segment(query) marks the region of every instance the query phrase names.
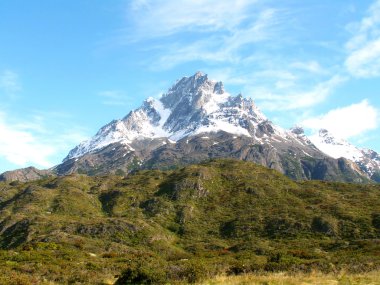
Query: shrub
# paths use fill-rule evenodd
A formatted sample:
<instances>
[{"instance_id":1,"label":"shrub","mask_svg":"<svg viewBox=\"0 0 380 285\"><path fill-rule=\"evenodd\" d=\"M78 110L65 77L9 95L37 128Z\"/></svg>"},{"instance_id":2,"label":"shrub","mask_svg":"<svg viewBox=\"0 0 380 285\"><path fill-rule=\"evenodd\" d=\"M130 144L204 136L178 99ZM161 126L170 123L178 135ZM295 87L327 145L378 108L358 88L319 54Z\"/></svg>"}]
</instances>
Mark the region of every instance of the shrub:
<instances>
[{"instance_id":1,"label":"shrub","mask_svg":"<svg viewBox=\"0 0 380 285\"><path fill-rule=\"evenodd\" d=\"M207 266L201 261L203 260L193 260L195 261L190 261L186 262L179 275L180 279L181 279L189 283L194 283L199 282L209 277L208 275Z\"/></svg>"},{"instance_id":2,"label":"shrub","mask_svg":"<svg viewBox=\"0 0 380 285\"><path fill-rule=\"evenodd\" d=\"M331 236L335 236L336 234L336 229L334 224L326 219L322 217L314 217L312 221L311 227L313 231L325 234Z\"/></svg>"},{"instance_id":3,"label":"shrub","mask_svg":"<svg viewBox=\"0 0 380 285\"><path fill-rule=\"evenodd\" d=\"M380 213L374 213L372 216L372 224L376 229L380 230Z\"/></svg>"},{"instance_id":4,"label":"shrub","mask_svg":"<svg viewBox=\"0 0 380 285\"><path fill-rule=\"evenodd\" d=\"M155 257L148 255L141 254L143 255L138 255L133 259L130 260L128 266L122 273L120 277L114 285L129 284L164 284L168 282L167 266L165 262Z\"/></svg>"},{"instance_id":5,"label":"shrub","mask_svg":"<svg viewBox=\"0 0 380 285\"><path fill-rule=\"evenodd\" d=\"M121 276L114 285L131 284L164 284L168 281L165 272L156 268L149 268L144 266L142 267L130 267L123 271Z\"/></svg>"}]
</instances>

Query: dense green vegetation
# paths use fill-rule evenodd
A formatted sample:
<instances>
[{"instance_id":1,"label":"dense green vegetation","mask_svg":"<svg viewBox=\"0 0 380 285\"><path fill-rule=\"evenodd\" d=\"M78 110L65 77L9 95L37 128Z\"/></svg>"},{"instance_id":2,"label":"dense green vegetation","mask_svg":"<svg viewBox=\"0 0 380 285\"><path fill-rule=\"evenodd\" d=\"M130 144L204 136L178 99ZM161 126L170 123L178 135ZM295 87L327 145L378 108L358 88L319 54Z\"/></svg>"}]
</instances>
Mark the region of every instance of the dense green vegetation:
<instances>
[{"instance_id":1,"label":"dense green vegetation","mask_svg":"<svg viewBox=\"0 0 380 285\"><path fill-rule=\"evenodd\" d=\"M356 273L378 270L380 266L380 186L313 181L295 182L272 170L247 162L231 160L216 160L169 171L150 170L138 171L127 177L117 176L91 177L83 175L74 175L58 178L50 178L28 183L0 183L0 284L41 284L50 282L76 284L110 284L120 277L116 284L140 283L195 282L223 274L232 274L285 271L292 272L308 272L315 270L327 273L341 270Z\"/></svg>"}]
</instances>

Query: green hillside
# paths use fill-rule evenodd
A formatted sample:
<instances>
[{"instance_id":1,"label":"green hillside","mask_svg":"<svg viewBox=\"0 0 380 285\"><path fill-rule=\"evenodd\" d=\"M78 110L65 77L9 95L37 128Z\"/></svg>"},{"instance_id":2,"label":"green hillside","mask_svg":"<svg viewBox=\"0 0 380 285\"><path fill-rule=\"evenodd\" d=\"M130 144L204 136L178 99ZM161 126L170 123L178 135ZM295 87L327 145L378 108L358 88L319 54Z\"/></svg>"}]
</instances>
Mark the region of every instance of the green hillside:
<instances>
[{"instance_id":1,"label":"green hillside","mask_svg":"<svg viewBox=\"0 0 380 285\"><path fill-rule=\"evenodd\" d=\"M270 271L310 271L335 272L343 269L349 272L364 272L380 269L380 185L364 185L314 181L296 182L275 171L247 162L231 160L215 160L209 162L169 171L150 170L137 172L125 178L120 176L91 177L82 175L74 175L58 178L50 178L28 183L0 183L0 284L109 284L119 276L118 284L137 283L194 282L221 274L235 274Z\"/></svg>"}]
</instances>

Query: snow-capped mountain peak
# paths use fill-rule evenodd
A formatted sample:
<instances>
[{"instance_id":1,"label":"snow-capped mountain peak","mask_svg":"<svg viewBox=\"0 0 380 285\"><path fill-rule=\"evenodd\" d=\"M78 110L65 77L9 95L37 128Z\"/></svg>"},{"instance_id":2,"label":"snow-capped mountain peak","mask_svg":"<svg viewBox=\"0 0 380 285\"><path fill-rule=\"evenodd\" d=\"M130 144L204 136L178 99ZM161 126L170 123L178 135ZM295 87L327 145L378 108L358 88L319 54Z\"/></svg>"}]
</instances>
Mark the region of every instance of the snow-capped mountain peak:
<instances>
[{"instance_id":1,"label":"snow-capped mountain peak","mask_svg":"<svg viewBox=\"0 0 380 285\"><path fill-rule=\"evenodd\" d=\"M208 102L212 99L217 95L222 95L225 93L224 88L222 82L217 82L213 80L209 80L207 75L201 72L197 72L197 73L190 77L184 77L181 79L169 89L167 93L162 96L160 100L164 103L165 108L169 108L173 110L177 107L181 105L191 106L197 109Z\"/></svg>"},{"instance_id":2,"label":"snow-capped mountain peak","mask_svg":"<svg viewBox=\"0 0 380 285\"><path fill-rule=\"evenodd\" d=\"M181 143L182 139L186 138L186 142L196 137L204 138L217 137L220 130L227 134L234 139L240 137L246 142L246 147L256 145L265 146L269 158L260 162L272 166L274 161L280 161L275 153L282 152L286 153L287 158L298 159L305 157L320 157L326 155L335 158L343 157L353 161L370 177L380 170L380 156L375 152L358 148L344 140L337 138L326 130L320 130L318 134L308 138L301 127L296 127L287 132L269 121L250 98L245 98L240 94L232 97L224 88L223 83L212 80L205 74L198 72L192 76L180 79L164 94L158 100L151 97L145 100L139 108L132 111L120 120L115 120L104 126L90 140L83 142L69 152L64 161L90 154L105 149L112 144L120 144L123 152L121 158L130 153L144 152L140 157L145 155L147 144L152 143L149 151L163 145ZM247 150L240 149L241 154L247 155ZM220 141L213 141L213 146L220 145ZM279 170L283 170L279 165Z\"/></svg>"},{"instance_id":3,"label":"snow-capped mountain peak","mask_svg":"<svg viewBox=\"0 0 380 285\"><path fill-rule=\"evenodd\" d=\"M315 146L328 155L334 158L338 158L342 157L350 160L358 164L362 171L366 173L371 177L374 173L380 171L380 155L376 152L372 150L364 149L357 147L345 140L341 138L335 136L326 129L321 129L317 134L310 136L310 139Z\"/></svg>"},{"instance_id":4,"label":"snow-capped mountain peak","mask_svg":"<svg viewBox=\"0 0 380 285\"><path fill-rule=\"evenodd\" d=\"M343 181L360 182L369 178L375 181L380 181L380 157L375 151L360 149L324 130L309 138L301 127L295 127L290 130L285 130L269 121L250 98L245 98L240 94L233 96L226 92L222 82L210 80L206 74L197 71L193 76L181 78L159 98L148 97L139 108L131 111L122 119L113 121L101 128L94 137L80 144L69 152L63 163L56 167L57 173L63 174L86 170L92 173L106 173L121 170L127 173L134 168L168 167L200 161L211 158L231 157L236 159L249 160L277 170L295 179L322 179Z\"/></svg>"},{"instance_id":5,"label":"snow-capped mountain peak","mask_svg":"<svg viewBox=\"0 0 380 285\"><path fill-rule=\"evenodd\" d=\"M321 150L327 154L332 157L337 158L343 157L354 161L361 158L363 155L360 149L351 144L345 140L337 137L331 133L326 129L320 129L318 133L310 136L310 140Z\"/></svg>"},{"instance_id":6,"label":"snow-capped mountain peak","mask_svg":"<svg viewBox=\"0 0 380 285\"><path fill-rule=\"evenodd\" d=\"M267 120L251 99L246 99L242 95L232 96L224 90L223 83L208 79L208 75L198 72L192 76L180 79L159 99L149 98L145 100L140 108L132 111L121 120L116 120L103 127L93 138L80 144L70 152L66 159L78 157L86 153L92 152L112 143L120 142L128 146L133 140L164 137L174 141L179 140L184 137L202 133L215 132L222 130L237 135L252 136L252 127L257 125Z\"/></svg>"}]
</instances>

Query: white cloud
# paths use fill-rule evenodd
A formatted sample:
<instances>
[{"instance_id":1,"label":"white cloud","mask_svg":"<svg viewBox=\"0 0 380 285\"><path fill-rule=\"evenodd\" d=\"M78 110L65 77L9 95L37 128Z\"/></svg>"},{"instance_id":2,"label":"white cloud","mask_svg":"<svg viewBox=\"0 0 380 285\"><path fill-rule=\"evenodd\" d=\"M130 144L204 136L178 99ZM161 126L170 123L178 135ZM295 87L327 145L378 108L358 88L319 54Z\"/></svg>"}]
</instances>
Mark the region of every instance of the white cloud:
<instances>
[{"instance_id":1,"label":"white cloud","mask_svg":"<svg viewBox=\"0 0 380 285\"><path fill-rule=\"evenodd\" d=\"M17 128L9 124L6 120L5 114L0 114L0 156L3 156L6 160L19 166L26 166L27 163L37 164L44 167L52 166L51 165L48 158L55 152L54 147L42 143L30 132L23 130L25 128Z\"/></svg>"},{"instance_id":2,"label":"white cloud","mask_svg":"<svg viewBox=\"0 0 380 285\"><path fill-rule=\"evenodd\" d=\"M240 52L245 46L267 40L273 32L272 30L279 23L276 17L276 11L272 9L266 9L256 14L249 24L244 27L232 27L228 31L220 29L219 33L215 33L211 35L201 36L199 39L189 43L182 43L178 42L173 44L166 44L161 47L163 54L159 57L157 61L152 64L152 69L169 69L183 63L194 61L202 61L208 63L231 63L235 64L247 60Z\"/></svg>"},{"instance_id":3,"label":"white cloud","mask_svg":"<svg viewBox=\"0 0 380 285\"><path fill-rule=\"evenodd\" d=\"M117 90L105 90L107 91L103 91L99 92L99 96L103 98L102 102L104 105L117 106L123 106L127 105L128 101L130 101L130 99L123 91Z\"/></svg>"},{"instance_id":4,"label":"white cloud","mask_svg":"<svg viewBox=\"0 0 380 285\"><path fill-rule=\"evenodd\" d=\"M325 73L325 71L317 61L313 60L312 61L302 62L301 61L293 62L290 66L294 68L312 73L319 74Z\"/></svg>"},{"instance_id":5,"label":"white cloud","mask_svg":"<svg viewBox=\"0 0 380 285\"><path fill-rule=\"evenodd\" d=\"M331 95L335 88L344 82L346 78L339 75L336 75L328 80L320 83L313 87L313 89L306 91L294 91L286 90L282 92L279 91L275 94L273 90L253 88L252 92L250 92L250 96L260 102L260 106L264 109L269 110L287 110L302 109L313 106L324 101L327 97Z\"/></svg>"},{"instance_id":6,"label":"white cloud","mask_svg":"<svg viewBox=\"0 0 380 285\"><path fill-rule=\"evenodd\" d=\"M379 22L380 0L369 9L368 17L356 25L352 25L351 30L359 37L353 36L346 46L348 53L345 67L335 57L328 61L304 50L305 40L293 24L299 20L302 9L294 9L271 2L242 0L233 2L212 0L182 0L178 2L159 0L131 0L131 19L129 29L129 42L150 40L151 48L146 53L154 56L149 57L145 63L152 70L168 70L182 64L191 62L195 63L202 62L206 67L206 72L211 69L211 74L217 74L214 79L223 80L226 84L240 85L245 95L254 98L262 108L270 111L277 110L298 110L312 107L325 101L341 84L350 79L345 70L349 69L352 74L373 75L380 67L380 61L375 40L378 34L374 33ZM373 46L367 46L371 42ZM294 50L300 50L299 54Z\"/></svg>"},{"instance_id":7,"label":"white cloud","mask_svg":"<svg viewBox=\"0 0 380 285\"><path fill-rule=\"evenodd\" d=\"M375 31L379 29L380 19L380 0L376 0L370 7L367 12L367 16L362 19L360 23L350 23L347 28L354 34L352 38L346 43L346 49L351 50L356 49L366 45L367 42L374 36L379 36Z\"/></svg>"},{"instance_id":8,"label":"white cloud","mask_svg":"<svg viewBox=\"0 0 380 285\"><path fill-rule=\"evenodd\" d=\"M155 54L154 58L150 58L144 63L152 70L167 70L188 62L201 62L212 68L211 73L219 75L216 79L225 81L226 84L244 85L245 94L259 100L260 105L269 110L285 110L309 107L324 101L336 87L346 79L339 75L331 76L332 72L322 67L316 59L309 60L303 55L299 56L292 54L284 58L278 49L287 49L291 45L298 44L296 38L293 39L292 27L288 25L297 11L284 8L274 8L274 3L264 3L260 0L255 1L243 0L233 2L212 0L183 0L178 2L140 0L131 2L132 11L135 15L131 23L130 38L139 41L150 39L154 39L152 47L147 53ZM227 72L217 71L219 68Z\"/></svg>"},{"instance_id":9,"label":"white cloud","mask_svg":"<svg viewBox=\"0 0 380 285\"><path fill-rule=\"evenodd\" d=\"M243 89L237 91L254 99L263 110L272 111L300 110L305 112L306 108L310 108L325 101L328 97L332 95L337 88L349 79L347 76L337 74L329 78L323 79L325 76L318 75L311 73L290 68L286 69L284 67L293 65L285 61L277 66L282 67L271 69L272 66L262 65L258 71L250 72L245 72L244 66L238 71L234 68L230 67L228 68L214 69L210 71L210 77L218 80L222 80L225 84L230 85L243 86ZM265 58L261 61L267 61ZM317 78L317 83L314 82Z\"/></svg>"},{"instance_id":10,"label":"white cloud","mask_svg":"<svg viewBox=\"0 0 380 285\"><path fill-rule=\"evenodd\" d=\"M6 70L0 73L0 89L1 89L7 94L13 94L21 90L21 83L20 85L18 74L10 70Z\"/></svg>"},{"instance_id":11,"label":"white cloud","mask_svg":"<svg viewBox=\"0 0 380 285\"><path fill-rule=\"evenodd\" d=\"M356 77L368 78L371 77L376 77L380 75L380 0L376 0L369 9L366 17L359 23L350 24L348 27L354 35L346 44L346 47L348 54L345 65L350 74Z\"/></svg>"},{"instance_id":12,"label":"white cloud","mask_svg":"<svg viewBox=\"0 0 380 285\"><path fill-rule=\"evenodd\" d=\"M362 135L366 132L377 128L379 123L379 110L369 104L368 100L364 100L359 103L344 107L332 110L325 114L320 116L304 120L301 124L306 127L316 131L322 128L328 129L331 132L338 137L346 139Z\"/></svg>"},{"instance_id":13,"label":"white cloud","mask_svg":"<svg viewBox=\"0 0 380 285\"><path fill-rule=\"evenodd\" d=\"M380 37L378 40L370 41L363 47L357 50L353 51L347 59L345 63L348 70L353 76L358 77L375 77L380 75Z\"/></svg>"},{"instance_id":14,"label":"white cloud","mask_svg":"<svg viewBox=\"0 0 380 285\"><path fill-rule=\"evenodd\" d=\"M61 152L65 151L85 138L81 131L75 129L53 128L45 127L43 118L35 118L25 121L11 121L9 116L4 112L0 112L0 156L17 167L25 167L31 165L39 167L50 167L57 163L56 156L61 154ZM63 160L63 157L58 158Z\"/></svg>"},{"instance_id":15,"label":"white cloud","mask_svg":"<svg viewBox=\"0 0 380 285\"><path fill-rule=\"evenodd\" d=\"M134 33L134 37L146 38L168 36L176 33L180 31L211 31L223 29L231 30L247 18L247 13L250 7L258 1L251 0L236 0L232 2L228 1L212 0L180 0L176 1L156 0L133 0L130 5L132 11L130 15L135 21L135 25L134 29L137 29L137 33Z\"/></svg>"}]
</instances>

